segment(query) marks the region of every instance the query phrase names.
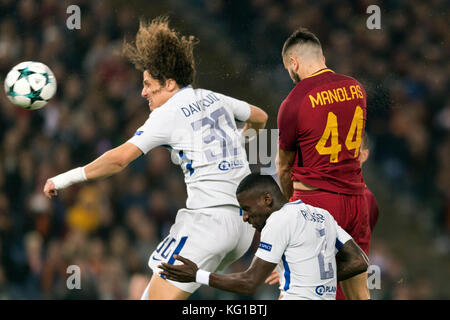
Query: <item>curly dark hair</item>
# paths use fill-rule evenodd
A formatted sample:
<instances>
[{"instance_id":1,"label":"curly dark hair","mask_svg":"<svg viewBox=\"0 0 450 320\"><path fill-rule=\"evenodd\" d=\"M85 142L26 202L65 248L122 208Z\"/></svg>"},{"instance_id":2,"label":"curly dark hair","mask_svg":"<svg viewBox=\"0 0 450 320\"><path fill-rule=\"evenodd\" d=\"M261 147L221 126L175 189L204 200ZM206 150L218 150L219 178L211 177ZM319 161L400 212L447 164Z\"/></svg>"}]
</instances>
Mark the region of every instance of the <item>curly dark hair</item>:
<instances>
[{"instance_id":1,"label":"curly dark hair","mask_svg":"<svg viewBox=\"0 0 450 320\"><path fill-rule=\"evenodd\" d=\"M148 71L153 78L157 80L163 85L167 79L174 79L178 85L182 87L189 85L194 81L195 71L195 64L193 52L193 48L199 41L192 35L188 37L181 36L174 30L169 27L169 18L165 16L154 18L150 23L143 20L141 20L135 43L124 42L123 53L135 66L139 71Z\"/></svg>"}]
</instances>

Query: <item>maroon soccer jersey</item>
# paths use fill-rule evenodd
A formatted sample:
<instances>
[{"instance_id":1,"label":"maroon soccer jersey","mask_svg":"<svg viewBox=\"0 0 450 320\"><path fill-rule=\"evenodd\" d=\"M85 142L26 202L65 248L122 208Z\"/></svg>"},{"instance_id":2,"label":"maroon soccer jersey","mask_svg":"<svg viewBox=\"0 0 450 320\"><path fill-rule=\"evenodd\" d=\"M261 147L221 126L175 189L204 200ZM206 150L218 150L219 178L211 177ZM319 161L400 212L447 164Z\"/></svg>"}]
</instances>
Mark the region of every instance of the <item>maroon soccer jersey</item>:
<instances>
[{"instance_id":1,"label":"maroon soccer jersey","mask_svg":"<svg viewBox=\"0 0 450 320\"><path fill-rule=\"evenodd\" d=\"M329 69L323 69L299 82L282 103L278 114L279 146L282 150L296 151L295 161L292 168L292 180L297 180L321 189L333 192L347 194L364 194L364 182L358 157L366 119L366 92L360 83L351 77L335 73Z\"/></svg>"}]
</instances>

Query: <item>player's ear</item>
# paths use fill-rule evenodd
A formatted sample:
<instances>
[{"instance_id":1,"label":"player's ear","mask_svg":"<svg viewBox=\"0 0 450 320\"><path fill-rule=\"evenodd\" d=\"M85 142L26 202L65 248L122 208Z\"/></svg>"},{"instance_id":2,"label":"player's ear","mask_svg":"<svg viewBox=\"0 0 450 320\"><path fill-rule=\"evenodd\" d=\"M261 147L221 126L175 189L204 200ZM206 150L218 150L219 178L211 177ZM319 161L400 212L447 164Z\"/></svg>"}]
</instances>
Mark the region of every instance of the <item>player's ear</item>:
<instances>
[{"instance_id":1,"label":"player's ear","mask_svg":"<svg viewBox=\"0 0 450 320\"><path fill-rule=\"evenodd\" d=\"M292 56L289 57L289 62L292 68L292 70L294 70L295 71L298 67L299 64L296 58Z\"/></svg>"},{"instance_id":2,"label":"player's ear","mask_svg":"<svg viewBox=\"0 0 450 320\"><path fill-rule=\"evenodd\" d=\"M298 74L299 72L300 66L300 62L299 58L295 56L292 56L289 58L291 69L295 74Z\"/></svg>"},{"instance_id":3,"label":"player's ear","mask_svg":"<svg viewBox=\"0 0 450 320\"><path fill-rule=\"evenodd\" d=\"M177 82L173 79L169 78L168 80L167 78L165 85L167 90L170 91L174 91L179 89Z\"/></svg>"},{"instance_id":4,"label":"player's ear","mask_svg":"<svg viewBox=\"0 0 450 320\"><path fill-rule=\"evenodd\" d=\"M271 207L273 202L273 200L272 195L268 192L266 193L265 193L264 197L264 201L265 205Z\"/></svg>"}]
</instances>

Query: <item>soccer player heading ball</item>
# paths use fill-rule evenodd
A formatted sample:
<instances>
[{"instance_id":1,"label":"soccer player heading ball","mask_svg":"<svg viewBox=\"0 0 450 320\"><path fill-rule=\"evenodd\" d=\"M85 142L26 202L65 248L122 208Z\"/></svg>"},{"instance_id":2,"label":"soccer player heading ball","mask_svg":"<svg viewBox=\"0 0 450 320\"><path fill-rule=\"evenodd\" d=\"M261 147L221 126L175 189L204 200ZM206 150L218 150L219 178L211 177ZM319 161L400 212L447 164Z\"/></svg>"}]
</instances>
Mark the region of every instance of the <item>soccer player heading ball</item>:
<instances>
[{"instance_id":1,"label":"soccer player heading ball","mask_svg":"<svg viewBox=\"0 0 450 320\"><path fill-rule=\"evenodd\" d=\"M243 101L204 89L195 89L191 86L195 73L193 50L196 41L193 36L187 37L181 36L169 27L167 18L156 18L150 23L141 22L135 43L125 43L123 52L143 75L142 97L146 99L151 112L147 120L127 142L109 151L85 166L74 169L47 180L43 191L49 197L57 195L57 191L79 182L110 176L124 169L129 163L158 146L165 146L178 157L179 163L184 172L188 196L186 208L178 211L175 223L167 236L150 256L149 265L153 270L153 275L142 299L185 299L201 285L194 283L183 283L167 280L159 276L158 264L164 262L170 265L175 262L174 254L180 254L194 261L203 269L212 272L223 268L240 257L249 249L255 229L243 222L240 209L235 194L239 182L250 173L245 150L242 146L240 134L237 129L235 119L246 122L244 129L252 128L258 130L265 127L267 115L264 111Z\"/></svg>"},{"instance_id":2,"label":"soccer player heading ball","mask_svg":"<svg viewBox=\"0 0 450 320\"><path fill-rule=\"evenodd\" d=\"M291 201L300 200L307 204L325 209L331 213L341 227L349 233L363 250L368 253L370 241L369 216L364 193L364 182L358 157L366 120L366 94L362 85L356 80L348 76L335 73L326 66L321 44L317 37L306 29L299 29L286 40L282 50L283 63L296 86L281 104L278 115L279 142L278 165L278 174L283 192ZM358 288L367 283L367 274L363 273L342 283L344 289ZM347 297L364 299L369 298L369 292L366 285L366 290ZM343 293L338 289L337 299L343 299Z\"/></svg>"}]
</instances>

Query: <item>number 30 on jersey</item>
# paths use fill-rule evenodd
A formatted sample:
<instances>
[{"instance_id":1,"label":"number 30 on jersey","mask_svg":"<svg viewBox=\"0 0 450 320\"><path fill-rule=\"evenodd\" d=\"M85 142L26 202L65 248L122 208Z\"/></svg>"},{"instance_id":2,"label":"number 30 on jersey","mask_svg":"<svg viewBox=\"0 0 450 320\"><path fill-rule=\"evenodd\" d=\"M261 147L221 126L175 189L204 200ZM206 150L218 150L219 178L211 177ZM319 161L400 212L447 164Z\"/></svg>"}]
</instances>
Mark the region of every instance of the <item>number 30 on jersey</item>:
<instances>
[{"instance_id":1,"label":"number 30 on jersey","mask_svg":"<svg viewBox=\"0 0 450 320\"><path fill-rule=\"evenodd\" d=\"M325 129L319 141L315 147L320 155L330 155L330 163L337 163L342 147L339 143L338 128L338 121L337 117L333 112L329 112ZM354 157L358 157L362 139L362 133L364 124L363 119L363 109L359 106L357 106L345 141L345 145L348 150L355 150ZM330 139L331 137L331 142L329 146L325 146Z\"/></svg>"}]
</instances>

